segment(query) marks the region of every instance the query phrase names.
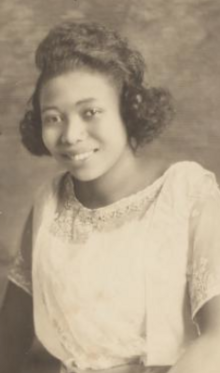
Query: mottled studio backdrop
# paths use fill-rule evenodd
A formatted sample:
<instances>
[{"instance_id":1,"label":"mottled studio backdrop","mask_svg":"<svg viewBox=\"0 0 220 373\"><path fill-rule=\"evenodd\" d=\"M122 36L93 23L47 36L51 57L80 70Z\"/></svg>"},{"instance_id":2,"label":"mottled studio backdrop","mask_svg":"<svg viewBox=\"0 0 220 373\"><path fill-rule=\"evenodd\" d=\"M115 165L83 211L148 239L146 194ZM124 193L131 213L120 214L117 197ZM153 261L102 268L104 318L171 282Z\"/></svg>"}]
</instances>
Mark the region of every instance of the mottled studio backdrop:
<instances>
[{"instance_id":1,"label":"mottled studio backdrop","mask_svg":"<svg viewBox=\"0 0 220 373\"><path fill-rule=\"evenodd\" d=\"M177 114L174 122L167 132L149 148L152 156L170 162L183 159L197 160L215 172L220 182L220 128L219 124L220 112L220 0L214 0L13 0L1 0L0 7L0 172L0 305L6 284L6 272L19 245L23 223L30 207L34 193L45 178L57 171L58 168L50 158L36 158L28 154L20 143L18 123L32 90L37 74L33 65L35 47L51 26L65 19L73 17L78 19L97 20L116 27L131 39L133 43L139 47L148 61L148 77L151 84L167 86L174 96ZM31 355L27 369L27 373L48 372L55 368L52 363L42 363L42 357L38 360Z\"/></svg>"},{"instance_id":2,"label":"mottled studio backdrop","mask_svg":"<svg viewBox=\"0 0 220 373\"><path fill-rule=\"evenodd\" d=\"M152 147L152 153L155 157L172 161L183 159L191 159L199 161L205 166L215 171L220 181L220 128L219 124L220 112L220 0L214 0L45 0L1 0L0 11L0 176L0 296L1 299L5 285L5 271L18 247L23 223L31 204L32 197L40 183L49 175L57 170L55 163L48 158L36 158L28 154L20 143L18 123L34 85L36 74L33 62L35 49L38 43L52 25L72 17L79 19L98 20L114 26L130 38L142 51L148 62L148 76L152 84L167 86L174 95L177 113L175 121L166 133Z\"/></svg>"}]
</instances>

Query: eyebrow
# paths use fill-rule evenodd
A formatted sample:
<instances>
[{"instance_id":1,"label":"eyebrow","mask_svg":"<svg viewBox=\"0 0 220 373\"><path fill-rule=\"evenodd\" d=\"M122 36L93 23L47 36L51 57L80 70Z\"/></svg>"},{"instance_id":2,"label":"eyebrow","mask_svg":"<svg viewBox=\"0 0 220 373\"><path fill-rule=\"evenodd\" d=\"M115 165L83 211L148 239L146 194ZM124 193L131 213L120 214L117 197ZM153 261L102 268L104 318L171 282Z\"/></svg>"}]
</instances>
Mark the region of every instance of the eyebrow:
<instances>
[{"instance_id":1,"label":"eyebrow","mask_svg":"<svg viewBox=\"0 0 220 373\"><path fill-rule=\"evenodd\" d=\"M80 105L96 101L96 99L92 97L89 98L80 100L76 103L76 106L80 106Z\"/></svg>"},{"instance_id":2,"label":"eyebrow","mask_svg":"<svg viewBox=\"0 0 220 373\"><path fill-rule=\"evenodd\" d=\"M60 110L56 107L54 106L46 106L42 108L41 111L42 115L45 111L52 110L58 110L56 111Z\"/></svg>"},{"instance_id":3,"label":"eyebrow","mask_svg":"<svg viewBox=\"0 0 220 373\"><path fill-rule=\"evenodd\" d=\"M89 98L83 99L78 101L73 105L76 106L77 106L77 107L82 105L85 104L96 101L96 99L91 97ZM59 108L55 106L47 106L43 107L41 111L42 113L42 115L45 111L52 110L59 110Z\"/></svg>"}]
</instances>

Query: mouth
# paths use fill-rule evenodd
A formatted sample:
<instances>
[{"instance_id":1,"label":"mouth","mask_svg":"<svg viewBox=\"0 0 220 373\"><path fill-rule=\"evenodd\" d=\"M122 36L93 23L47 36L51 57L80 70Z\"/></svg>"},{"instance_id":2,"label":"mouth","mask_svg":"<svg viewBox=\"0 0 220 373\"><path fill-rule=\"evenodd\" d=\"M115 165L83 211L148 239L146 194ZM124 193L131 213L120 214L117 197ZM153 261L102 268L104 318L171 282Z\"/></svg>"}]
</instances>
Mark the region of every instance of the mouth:
<instances>
[{"instance_id":1,"label":"mouth","mask_svg":"<svg viewBox=\"0 0 220 373\"><path fill-rule=\"evenodd\" d=\"M98 149L94 149L89 151L77 153L73 152L67 152L62 154L62 157L66 159L71 160L75 162L83 162L89 159L92 155L98 151Z\"/></svg>"}]
</instances>

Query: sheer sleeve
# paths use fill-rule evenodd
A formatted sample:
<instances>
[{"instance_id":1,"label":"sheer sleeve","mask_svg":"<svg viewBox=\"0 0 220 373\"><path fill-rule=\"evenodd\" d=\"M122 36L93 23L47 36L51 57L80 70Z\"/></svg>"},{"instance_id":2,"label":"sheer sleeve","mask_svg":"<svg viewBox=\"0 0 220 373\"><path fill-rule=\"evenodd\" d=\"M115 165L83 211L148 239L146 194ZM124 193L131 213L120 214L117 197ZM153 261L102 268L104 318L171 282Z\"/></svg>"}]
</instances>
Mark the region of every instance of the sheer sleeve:
<instances>
[{"instance_id":1,"label":"sheer sleeve","mask_svg":"<svg viewBox=\"0 0 220 373\"><path fill-rule=\"evenodd\" d=\"M32 231L33 211L31 211L27 219L22 236L20 249L19 249L14 262L8 276L8 279L24 290L26 292L32 295Z\"/></svg>"},{"instance_id":2,"label":"sheer sleeve","mask_svg":"<svg viewBox=\"0 0 220 373\"><path fill-rule=\"evenodd\" d=\"M195 318L197 313L203 306L207 302L212 298L220 294L220 192L215 179L212 174L208 175L206 174L201 182L200 191L194 201L191 217L190 231L191 235L190 238L191 248L189 262L188 274L190 299L191 299L192 317Z\"/></svg>"}]
</instances>

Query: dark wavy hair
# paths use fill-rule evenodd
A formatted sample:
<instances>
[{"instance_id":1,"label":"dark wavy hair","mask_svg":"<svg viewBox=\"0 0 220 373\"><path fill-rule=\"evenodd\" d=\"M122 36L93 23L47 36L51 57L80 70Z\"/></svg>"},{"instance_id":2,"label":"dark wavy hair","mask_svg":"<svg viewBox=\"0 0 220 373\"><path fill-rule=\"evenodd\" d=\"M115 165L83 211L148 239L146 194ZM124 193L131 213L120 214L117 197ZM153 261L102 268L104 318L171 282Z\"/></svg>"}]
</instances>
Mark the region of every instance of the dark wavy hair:
<instances>
[{"instance_id":1,"label":"dark wavy hair","mask_svg":"<svg viewBox=\"0 0 220 373\"><path fill-rule=\"evenodd\" d=\"M41 71L36 84L35 90L29 102L29 107L20 123L20 130L23 144L32 154L39 155L50 155L44 144L42 138L42 127L39 103L39 96L42 85L48 80L65 72L77 69L87 69L94 70L112 77L117 85L120 89L120 103L121 115L127 130L128 138L133 147L136 148L144 144L149 142L157 136L172 118L173 113L171 96L167 90L161 88L149 87L144 81L144 75L146 70L146 66L142 55L136 50L130 47L126 39L121 38L117 32L96 23L81 23L68 21L52 29L38 47L36 53L35 59L37 68Z\"/></svg>"}]
</instances>

